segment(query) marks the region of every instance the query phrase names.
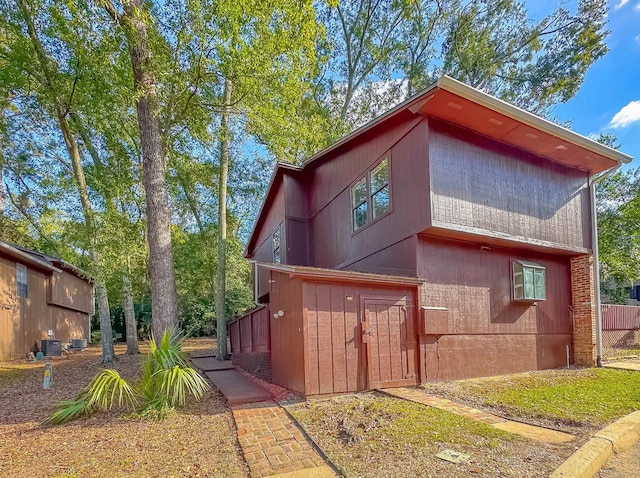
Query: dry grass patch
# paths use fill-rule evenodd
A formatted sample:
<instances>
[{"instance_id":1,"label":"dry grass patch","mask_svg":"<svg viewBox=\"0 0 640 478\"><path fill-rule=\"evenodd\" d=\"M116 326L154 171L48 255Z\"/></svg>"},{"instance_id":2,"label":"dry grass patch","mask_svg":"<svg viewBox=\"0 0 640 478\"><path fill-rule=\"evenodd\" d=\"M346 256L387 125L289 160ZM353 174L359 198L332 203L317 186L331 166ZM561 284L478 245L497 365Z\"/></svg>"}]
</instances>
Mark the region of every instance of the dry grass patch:
<instances>
[{"instance_id":1,"label":"dry grass patch","mask_svg":"<svg viewBox=\"0 0 640 478\"><path fill-rule=\"evenodd\" d=\"M127 419L118 411L77 420L68 425L57 427L43 427L39 425L54 409L53 404L62 399L72 398L80 392L101 368L99 348L91 348L83 352L52 359L54 371L54 382L51 390L42 390L43 363L29 363L22 361L0 362L0 477L35 477L196 476L209 477L246 476L246 470L235 437L233 419L221 396L214 392L208 393L201 402L191 402L162 421ZM124 356L125 345L117 344L118 360L113 367L129 379L138 373L141 356ZM204 355L215 347L215 341L207 339L190 339L185 344L184 351L197 351ZM143 344L140 351L145 352L149 349Z\"/></svg>"},{"instance_id":2,"label":"dry grass patch","mask_svg":"<svg viewBox=\"0 0 640 478\"><path fill-rule=\"evenodd\" d=\"M332 461L347 477L402 477L409 476L442 477L477 476L496 477L546 476L574 451L574 445L553 446L532 442L472 420L419 404L370 393L346 396L290 406L289 411L299 421ZM448 448L471 455L470 461L459 464L453 464L437 458L436 454Z\"/></svg>"}]
</instances>

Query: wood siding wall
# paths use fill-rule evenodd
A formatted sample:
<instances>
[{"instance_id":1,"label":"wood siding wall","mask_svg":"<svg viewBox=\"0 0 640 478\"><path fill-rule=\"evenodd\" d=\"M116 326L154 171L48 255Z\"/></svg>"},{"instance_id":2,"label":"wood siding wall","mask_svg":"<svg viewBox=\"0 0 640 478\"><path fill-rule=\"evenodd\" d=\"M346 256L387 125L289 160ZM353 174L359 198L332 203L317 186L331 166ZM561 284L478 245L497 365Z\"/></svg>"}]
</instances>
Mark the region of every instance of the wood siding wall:
<instances>
[{"instance_id":1,"label":"wood siding wall","mask_svg":"<svg viewBox=\"0 0 640 478\"><path fill-rule=\"evenodd\" d=\"M28 298L18 298L16 288L16 261L5 258L0 258L0 359L24 357L34 342L47 338L47 330L53 330L57 339L67 342L71 338L88 338L89 330L88 314L48 304L49 288L49 279L48 274L29 268L27 273L28 291Z\"/></svg>"},{"instance_id":2,"label":"wood siding wall","mask_svg":"<svg viewBox=\"0 0 640 478\"><path fill-rule=\"evenodd\" d=\"M261 352L269 351L270 342L269 337L269 311L266 306L262 306L232 321L228 324L231 343L231 351L234 353Z\"/></svg>"},{"instance_id":3,"label":"wood siding wall","mask_svg":"<svg viewBox=\"0 0 640 478\"><path fill-rule=\"evenodd\" d=\"M566 363L566 345L571 344L572 333L570 264L568 257L536 254L523 250L504 249L493 247L487 251L482 251L479 245L420 236L418 244L418 274L427 281L421 289L420 306L447 308L448 326L444 334L423 337L423 362L425 366L423 380L450 379L556 367ZM514 259L534 260L546 268L547 300L534 303L520 303L511 300L511 264Z\"/></svg>"},{"instance_id":4,"label":"wood siding wall","mask_svg":"<svg viewBox=\"0 0 640 478\"><path fill-rule=\"evenodd\" d=\"M94 305L93 288L91 284L84 280L65 271L59 273L55 272L49 277L48 298L48 303L71 309L89 314L93 314Z\"/></svg>"},{"instance_id":5,"label":"wood siding wall","mask_svg":"<svg viewBox=\"0 0 640 478\"><path fill-rule=\"evenodd\" d=\"M309 257L311 266L342 269L370 255L407 238L426 227L429 223L427 145L427 130L426 121L413 117L406 118L385 130L364 138L362 143L330 160L321 164L315 169L311 178L309 202ZM391 200L391 213L353 233L352 229L350 187L353 182L364 175L367 170L387 153L390 162ZM399 270L411 268L411 263L399 264Z\"/></svg>"},{"instance_id":6,"label":"wood siding wall","mask_svg":"<svg viewBox=\"0 0 640 478\"><path fill-rule=\"evenodd\" d=\"M291 279L285 274L271 271L271 287L269 308L270 318L270 328L272 375L273 382L294 391L305 393L303 319L302 284L300 279ZM285 313L282 317L275 318L272 316L281 310Z\"/></svg>"},{"instance_id":7,"label":"wood siding wall","mask_svg":"<svg viewBox=\"0 0 640 478\"><path fill-rule=\"evenodd\" d=\"M458 128L430 119L429 124L429 163L432 217L433 225L438 227L474 231L478 234L517 238L521 241L533 239L566 247L571 250L590 247L589 194L587 173L540 158Z\"/></svg>"},{"instance_id":8,"label":"wood siding wall","mask_svg":"<svg viewBox=\"0 0 640 478\"><path fill-rule=\"evenodd\" d=\"M367 351L362 342L362 332L361 327L363 300L367 297L386 298L390 300L406 299L409 304L413 302L414 293L409 289L395 289L381 286L377 287L358 286L354 284L303 282L303 304L306 312L304 341L305 345L305 395L351 392L368 389ZM392 354L399 359L402 353L399 347ZM415 328L411 325L407 329L413 332Z\"/></svg>"}]
</instances>

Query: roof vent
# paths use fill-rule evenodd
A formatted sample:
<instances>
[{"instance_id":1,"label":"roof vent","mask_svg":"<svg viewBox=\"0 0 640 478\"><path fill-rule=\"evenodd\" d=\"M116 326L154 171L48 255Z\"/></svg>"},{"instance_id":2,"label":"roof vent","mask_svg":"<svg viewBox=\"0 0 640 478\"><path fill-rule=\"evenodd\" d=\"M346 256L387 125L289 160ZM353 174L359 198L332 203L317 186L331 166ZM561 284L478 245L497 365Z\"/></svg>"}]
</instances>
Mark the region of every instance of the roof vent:
<instances>
[{"instance_id":1,"label":"roof vent","mask_svg":"<svg viewBox=\"0 0 640 478\"><path fill-rule=\"evenodd\" d=\"M460 104L450 101L446 105L452 108L457 110L461 110L463 108Z\"/></svg>"},{"instance_id":2,"label":"roof vent","mask_svg":"<svg viewBox=\"0 0 640 478\"><path fill-rule=\"evenodd\" d=\"M504 123L501 121L490 117L489 122L498 126L502 125Z\"/></svg>"},{"instance_id":3,"label":"roof vent","mask_svg":"<svg viewBox=\"0 0 640 478\"><path fill-rule=\"evenodd\" d=\"M539 137L535 134L531 133L528 132L527 134L526 132L524 136L530 139L536 139Z\"/></svg>"},{"instance_id":4,"label":"roof vent","mask_svg":"<svg viewBox=\"0 0 640 478\"><path fill-rule=\"evenodd\" d=\"M558 145L554 148L558 150L564 151L568 149L566 146L562 145Z\"/></svg>"}]
</instances>

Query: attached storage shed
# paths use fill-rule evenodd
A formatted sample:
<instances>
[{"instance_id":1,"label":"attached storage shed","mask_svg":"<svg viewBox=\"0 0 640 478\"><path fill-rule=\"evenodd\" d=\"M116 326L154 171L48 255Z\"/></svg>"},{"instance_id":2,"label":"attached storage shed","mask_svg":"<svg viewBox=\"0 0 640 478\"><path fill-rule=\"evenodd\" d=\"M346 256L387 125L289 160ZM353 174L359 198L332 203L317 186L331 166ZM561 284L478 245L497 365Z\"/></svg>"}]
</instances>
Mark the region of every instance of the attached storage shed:
<instances>
[{"instance_id":1,"label":"attached storage shed","mask_svg":"<svg viewBox=\"0 0 640 478\"><path fill-rule=\"evenodd\" d=\"M270 375L271 382L306 395L325 394L419 384L419 347L416 317L417 288L424 282L420 279L272 264L259 264L270 276L269 304L230 323L233 362L264 378ZM268 344L254 345L254 336L266 337Z\"/></svg>"}]
</instances>

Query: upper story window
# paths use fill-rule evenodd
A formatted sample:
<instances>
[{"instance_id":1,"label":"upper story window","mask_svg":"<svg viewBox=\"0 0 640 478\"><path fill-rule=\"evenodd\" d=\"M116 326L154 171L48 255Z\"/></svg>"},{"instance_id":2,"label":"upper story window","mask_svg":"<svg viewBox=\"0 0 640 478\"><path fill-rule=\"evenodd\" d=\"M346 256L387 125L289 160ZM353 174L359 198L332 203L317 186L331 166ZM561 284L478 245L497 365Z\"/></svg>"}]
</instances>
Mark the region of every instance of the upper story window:
<instances>
[{"instance_id":1,"label":"upper story window","mask_svg":"<svg viewBox=\"0 0 640 478\"><path fill-rule=\"evenodd\" d=\"M389 211L391 207L390 193L389 166L389 161L386 156L351 187L351 199L353 231L356 231L365 225L369 222L377 219Z\"/></svg>"},{"instance_id":2,"label":"upper story window","mask_svg":"<svg viewBox=\"0 0 640 478\"><path fill-rule=\"evenodd\" d=\"M17 291L18 297L27 298L28 296L27 270L27 267L22 264L16 263L16 275Z\"/></svg>"},{"instance_id":3,"label":"upper story window","mask_svg":"<svg viewBox=\"0 0 640 478\"><path fill-rule=\"evenodd\" d=\"M514 300L528 300L533 301L546 300L546 289L545 268L538 263L527 261L513 260L513 276Z\"/></svg>"},{"instance_id":4,"label":"upper story window","mask_svg":"<svg viewBox=\"0 0 640 478\"><path fill-rule=\"evenodd\" d=\"M273 257L273 262L276 263L280 263L281 261L280 250L280 227L277 227L274 231L272 235Z\"/></svg>"}]
</instances>

